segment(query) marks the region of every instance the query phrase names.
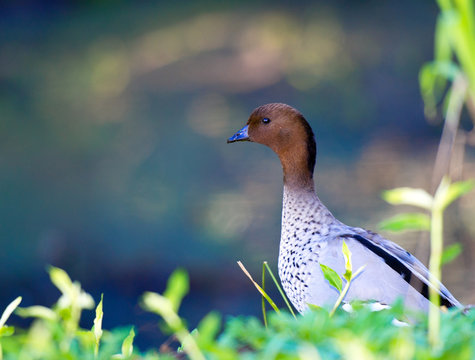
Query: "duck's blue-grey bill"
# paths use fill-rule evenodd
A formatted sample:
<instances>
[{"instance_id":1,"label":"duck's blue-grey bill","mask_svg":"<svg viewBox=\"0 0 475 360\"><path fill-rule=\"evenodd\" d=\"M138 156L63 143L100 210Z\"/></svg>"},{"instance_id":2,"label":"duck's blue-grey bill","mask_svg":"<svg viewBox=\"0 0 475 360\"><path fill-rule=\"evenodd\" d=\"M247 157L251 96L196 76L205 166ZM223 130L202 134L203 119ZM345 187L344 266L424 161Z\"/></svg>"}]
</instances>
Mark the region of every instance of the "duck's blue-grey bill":
<instances>
[{"instance_id":1,"label":"duck's blue-grey bill","mask_svg":"<svg viewBox=\"0 0 475 360\"><path fill-rule=\"evenodd\" d=\"M247 125L244 127L227 140L227 143L230 143L240 141L250 141L248 134L248 125Z\"/></svg>"}]
</instances>

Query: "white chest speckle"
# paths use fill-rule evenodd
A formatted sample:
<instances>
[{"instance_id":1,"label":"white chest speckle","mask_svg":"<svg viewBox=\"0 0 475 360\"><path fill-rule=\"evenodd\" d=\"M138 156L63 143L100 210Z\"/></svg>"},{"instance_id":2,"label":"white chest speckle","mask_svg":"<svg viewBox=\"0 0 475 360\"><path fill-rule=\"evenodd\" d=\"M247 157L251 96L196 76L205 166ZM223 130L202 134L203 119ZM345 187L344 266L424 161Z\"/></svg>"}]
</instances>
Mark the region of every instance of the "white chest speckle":
<instances>
[{"instance_id":1,"label":"white chest speckle","mask_svg":"<svg viewBox=\"0 0 475 360\"><path fill-rule=\"evenodd\" d=\"M279 259L279 274L284 290L294 306L301 312L306 308L306 298L308 294L308 285L315 271L321 271L318 265L319 259L319 253L327 244L326 240L331 233L338 232L338 227L342 225L328 210L320 201L314 192L296 192L290 191L284 187L281 237Z\"/></svg>"}]
</instances>

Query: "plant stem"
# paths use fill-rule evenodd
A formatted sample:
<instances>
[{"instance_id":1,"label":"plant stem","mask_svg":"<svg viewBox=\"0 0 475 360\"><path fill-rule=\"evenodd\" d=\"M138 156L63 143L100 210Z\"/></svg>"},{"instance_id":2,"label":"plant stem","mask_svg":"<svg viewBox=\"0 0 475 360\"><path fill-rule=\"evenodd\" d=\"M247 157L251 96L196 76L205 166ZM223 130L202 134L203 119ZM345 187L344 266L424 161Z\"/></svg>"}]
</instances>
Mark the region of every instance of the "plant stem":
<instances>
[{"instance_id":1,"label":"plant stem","mask_svg":"<svg viewBox=\"0 0 475 360\"><path fill-rule=\"evenodd\" d=\"M430 344L436 347L439 343L440 321L440 307L439 282L441 278L441 259L443 248L443 211L444 213L443 199L446 195L450 182L445 176L441 181L434 196L434 200L431 212L431 229L430 233L431 241L431 248L429 266L429 279L432 286L429 286L429 299L432 304L429 309L429 332L428 336Z\"/></svg>"},{"instance_id":2,"label":"plant stem","mask_svg":"<svg viewBox=\"0 0 475 360\"><path fill-rule=\"evenodd\" d=\"M451 162L453 156L454 146L458 132L460 117L467 91L467 83L465 79L462 75L458 75L455 79L452 85L445 118L444 126L438 148L432 176L432 187L434 191L438 185L439 185L443 176L450 174Z\"/></svg>"},{"instance_id":3,"label":"plant stem","mask_svg":"<svg viewBox=\"0 0 475 360\"><path fill-rule=\"evenodd\" d=\"M439 342L440 318L440 299L438 285L438 281L441 277L440 261L442 253L442 244L443 240L442 236L443 230L443 213L441 209L433 209L432 213L431 230L431 250L429 267L430 273L430 282L436 286L434 287L429 287L430 295L430 300L433 305L429 309L429 342L435 347Z\"/></svg>"},{"instance_id":4,"label":"plant stem","mask_svg":"<svg viewBox=\"0 0 475 360\"><path fill-rule=\"evenodd\" d=\"M350 283L350 281L346 281L345 287L343 289L340 293L340 294L331 311L329 315L331 317L333 316L336 310L342 302L347 293L349 289Z\"/></svg>"},{"instance_id":5,"label":"plant stem","mask_svg":"<svg viewBox=\"0 0 475 360\"><path fill-rule=\"evenodd\" d=\"M364 269L367 265L362 265L356 272L352 274L350 279L346 282L345 286L341 292L330 313L329 316L332 317L336 310L342 302L348 291L351 283Z\"/></svg>"}]
</instances>

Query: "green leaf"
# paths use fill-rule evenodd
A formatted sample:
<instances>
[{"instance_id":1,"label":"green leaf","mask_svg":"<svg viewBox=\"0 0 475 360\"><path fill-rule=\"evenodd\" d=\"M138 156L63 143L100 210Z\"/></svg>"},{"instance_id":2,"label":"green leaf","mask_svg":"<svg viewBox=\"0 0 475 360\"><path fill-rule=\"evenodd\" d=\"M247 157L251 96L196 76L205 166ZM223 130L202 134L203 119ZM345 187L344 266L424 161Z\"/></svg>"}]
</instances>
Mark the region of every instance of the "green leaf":
<instances>
[{"instance_id":1,"label":"green leaf","mask_svg":"<svg viewBox=\"0 0 475 360\"><path fill-rule=\"evenodd\" d=\"M323 311L327 313L328 314L327 308L326 310L325 308L314 304L308 303L307 304L308 308L313 311Z\"/></svg>"},{"instance_id":2,"label":"green leaf","mask_svg":"<svg viewBox=\"0 0 475 360\"><path fill-rule=\"evenodd\" d=\"M95 339L94 335L91 331L87 330L80 329L75 332L75 335L83 347L88 349L93 348L95 343ZM97 355L95 352L95 356L97 357Z\"/></svg>"},{"instance_id":3,"label":"green leaf","mask_svg":"<svg viewBox=\"0 0 475 360\"><path fill-rule=\"evenodd\" d=\"M430 218L427 214L421 213L403 213L394 216L388 219L383 220L378 224L379 228L383 230L396 232L410 230L430 230Z\"/></svg>"},{"instance_id":4,"label":"green leaf","mask_svg":"<svg viewBox=\"0 0 475 360\"><path fill-rule=\"evenodd\" d=\"M204 319L202 319L197 328L198 330L198 342L201 347L206 346L210 346L216 337L219 332L221 325L221 318L220 314L215 311L211 311Z\"/></svg>"},{"instance_id":5,"label":"green leaf","mask_svg":"<svg viewBox=\"0 0 475 360\"><path fill-rule=\"evenodd\" d=\"M14 329L16 329L12 326L4 326L0 328L0 338L10 336L14 334Z\"/></svg>"},{"instance_id":6,"label":"green leaf","mask_svg":"<svg viewBox=\"0 0 475 360\"><path fill-rule=\"evenodd\" d=\"M135 335L134 328L131 328L131 329L128 336L123 340L121 351L122 349L122 355L126 358L131 356L133 352L133 342Z\"/></svg>"},{"instance_id":7,"label":"green leaf","mask_svg":"<svg viewBox=\"0 0 475 360\"><path fill-rule=\"evenodd\" d=\"M389 203L395 205L411 205L419 207L430 210L432 206L433 202L433 197L423 189L419 189L406 187L401 187L390 190L384 191L382 194L383 199Z\"/></svg>"},{"instance_id":8,"label":"green leaf","mask_svg":"<svg viewBox=\"0 0 475 360\"><path fill-rule=\"evenodd\" d=\"M193 338L189 333L178 314L173 309L170 300L159 294L150 292L146 292L143 296L142 305L146 310L156 313L162 317L175 334L178 339L191 360L204 360L204 357Z\"/></svg>"},{"instance_id":9,"label":"green leaf","mask_svg":"<svg viewBox=\"0 0 475 360\"><path fill-rule=\"evenodd\" d=\"M103 334L102 326L103 314L103 294L101 294L101 299L99 303L96 308L96 312L95 310L96 315L94 320L93 331L95 339L95 355L97 358L99 348L100 340Z\"/></svg>"},{"instance_id":10,"label":"green leaf","mask_svg":"<svg viewBox=\"0 0 475 360\"><path fill-rule=\"evenodd\" d=\"M419 84L424 103L424 112L427 118L431 119L436 117L437 112L437 107L436 109L437 99L435 93L435 87L437 77L434 72L433 69L434 66L432 62L424 65L421 69L419 73Z\"/></svg>"},{"instance_id":11,"label":"green leaf","mask_svg":"<svg viewBox=\"0 0 475 360\"><path fill-rule=\"evenodd\" d=\"M342 280L340 276L332 269L324 264L320 264L320 266L324 275L324 278L329 282L331 286L335 287L340 293L342 289Z\"/></svg>"},{"instance_id":12,"label":"green leaf","mask_svg":"<svg viewBox=\"0 0 475 360\"><path fill-rule=\"evenodd\" d=\"M450 61L452 56L452 50L450 38L447 27L447 20L445 16L442 15L438 17L435 30L435 42L434 46L435 58L436 61Z\"/></svg>"},{"instance_id":13,"label":"green leaf","mask_svg":"<svg viewBox=\"0 0 475 360\"><path fill-rule=\"evenodd\" d=\"M441 266L451 262L452 261L461 253L462 249L462 247L460 243L454 243L446 248L443 252L441 258Z\"/></svg>"},{"instance_id":14,"label":"green leaf","mask_svg":"<svg viewBox=\"0 0 475 360\"><path fill-rule=\"evenodd\" d=\"M343 276L348 282L351 281L352 275L352 270L351 253L345 241L344 240L342 246L342 250L345 260L345 272Z\"/></svg>"},{"instance_id":15,"label":"green leaf","mask_svg":"<svg viewBox=\"0 0 475 360\"><path fill-rule=\"evenodd\" d=\"M443 13L444 12L449 11L452 7L451 2L452 4L451 0L437 0L437 2L439 6Z\"/></svg>"},{"instance_id":16,"label":"green leaf","mask_svg":"<svg viewBox=\"0 0 475 360\"><path fill-rule=\"evenodd\" d=\"M52 266L50 266L48 271L52 282L63 294L71 294L73 291L73 285L71 280L68 274L63 270L59 268Z\"/></svg>"},{"instance_id":17,"label":"green leaf","mask_svg":"<svg viewBox=\"0 0 475 360\"><path fill-rule=\"evenodd\" d=\"M437 112L437 104L444 96L447 100L446 87L448 80L453 81L461 72L461 71L458 65L449 59L445 61L439 60L425 64L421 69L419 73L419 81L421 93L424 101L424 110L425 114L429 119L434 118ZM445 54L446 49L440 48L440 53L438 56L442 57L447 55Z\"/></svg>"},{"instance_id":18,"label":"green leaf","mask_svg":"<svg viewBox=\"0 0 475 360\"><path fill-rule=\"evenodd\" d=\"M8 305L0 318L0 329L4 326L6 322L12 313L18 306L21 302L23 297L19 296Z\"/></svg>"},{"instance_id":19,"label":"green leaf","mask_svg":"<svg viewBox=\"0 0 475 360\"><path fill-rule=\"evenodd\" d=\"M469 192L475 187L475 182L474 178L469 180L452 183L449 187L443 199L441 199L442 205L442 210L448 206L457 199L465 194Z\"/></svg>"},{"instance_id":20,"label":"green leaf","mask_svg":"<svg viewBox=\"0 0 475 360\"><path fill-rule=\"evenodd\" d=\"M163 294L170 302L175 312L177 312L184 297L189 291L189 281L187 273L184 269L176 269L171 275L168 280L166 289Z\"/></svg>"},{"instance_id":21,"label":"green leaf","mask_svg":"<svg viewBox=\"0 0 475 360\"><path fill-rule=\"evenodd\" d=\"M32 306L24 308L17 308L15 312L18 315L22 317L31 317L52 321L56 321L58 320L58 316L56 312L55 312L49 308L43 306L35 305L37 306Z\"/></svg>"},{"instance_id":22,"label":"green leaf","mask_svg":"<svg viewBox=\"0 0 475 360\"><path fill-rule=\"evenodd\" d=\"M177 315L169 299L160 294L152 292L146 292L143 296L143 306L146 310L157 314L165 318L169 316L177 316Z\"/></svg>"}]
</instances>

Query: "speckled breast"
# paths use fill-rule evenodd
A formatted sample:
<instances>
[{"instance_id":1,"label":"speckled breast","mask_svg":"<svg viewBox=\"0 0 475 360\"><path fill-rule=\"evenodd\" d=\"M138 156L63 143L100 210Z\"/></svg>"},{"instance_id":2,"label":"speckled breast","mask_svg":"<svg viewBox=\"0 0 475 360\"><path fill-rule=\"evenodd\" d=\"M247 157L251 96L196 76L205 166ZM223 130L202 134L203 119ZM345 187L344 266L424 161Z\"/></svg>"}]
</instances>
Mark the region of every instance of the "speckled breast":
<instances>
[{"instance_id":1,"label":"speckled breast","mask_svg":"<svg viewBox=\"0 0 475 360\"><path fill-rule=\"evenodd\" d=\"M326 245L326 241L331 229L331 225L335 220L331 213L322 205L315 193L295 193L284 188L281 238L279 256L279 275L284 289L289 299L299 312L303 312L306 308L306 298L310 290L308 285L312 276L319 276L315 273L320 270L318 265L319 257L319 251Z\"/></svg>"}]
</instances>

